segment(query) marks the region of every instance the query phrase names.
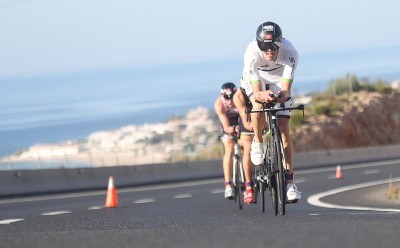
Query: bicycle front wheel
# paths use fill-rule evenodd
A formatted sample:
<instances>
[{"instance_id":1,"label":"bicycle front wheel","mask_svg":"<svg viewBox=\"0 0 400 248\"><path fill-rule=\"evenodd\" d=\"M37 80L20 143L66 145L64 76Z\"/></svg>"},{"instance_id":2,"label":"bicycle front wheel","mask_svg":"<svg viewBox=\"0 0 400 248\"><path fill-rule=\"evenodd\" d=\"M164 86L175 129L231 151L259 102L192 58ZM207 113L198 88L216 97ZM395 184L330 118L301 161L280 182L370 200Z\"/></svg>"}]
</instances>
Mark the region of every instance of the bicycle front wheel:
<instances>
[{"instance_id":1,"label":"bicycle front wheel","mask_svg":"<svg viewBox=\"0 0 400 248\"><path fill-rule=\"evenodd\" d=\"M275 129L274 136L275 134L274 141L274 151L275 153L274 166L276 186L278 199L278 203L279 211L281 215L285 215L286 200L286 196L285 173L284 167L285 165L285 161L283 145L280 131L279 130L277 126Z\"/></svg>"},{"instance_id":2,"label":"bicycle front wheel","mask_svg":"<svg viewBox=\"0 0 400 248\"><path fill-rule=\"evenodd\" d=\"M244 199L244 195L243 188L244 180L242 180L243 171L241 162L239 159L235 158L234 161L234 168L233 166L234 172L234 183L235 195L235 199L238 203L239 209L242 209L243 207Z\"/></svg>"}]
</instances>

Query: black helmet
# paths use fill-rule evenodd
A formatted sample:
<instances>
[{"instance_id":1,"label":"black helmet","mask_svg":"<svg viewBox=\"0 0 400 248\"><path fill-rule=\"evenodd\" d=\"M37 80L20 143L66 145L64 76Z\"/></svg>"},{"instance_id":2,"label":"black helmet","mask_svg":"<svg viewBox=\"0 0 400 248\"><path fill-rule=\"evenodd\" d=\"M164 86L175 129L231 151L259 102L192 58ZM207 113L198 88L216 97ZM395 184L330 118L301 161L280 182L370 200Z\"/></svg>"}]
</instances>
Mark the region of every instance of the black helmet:
<instances>
[{"instance_id":1,"label":"black helmet","mask_svg":"<svg viewBox=\"0 0 400 248\"><path fill-rule=\"evenodd\" d=\"M236 91L236 87L234 83L230 82L226 82L228 83L224 83L221 87L221 95L226 99L232 99L232 98Z\"/></svg>"},{"instance_id":2,"label":"black helmet","mask_svg":"<svg viewBox=\"0 0 400 248\"><path fill-rule=\"evenodd\" d=\"M282 36L282 32L280 26L273 22L264 22L264 23L260 25L257 29L256 34L256 38L258 46L262 51L266 51L269 49L275 51L279 49L281 45Z\"/></svg>"}]
</instances>

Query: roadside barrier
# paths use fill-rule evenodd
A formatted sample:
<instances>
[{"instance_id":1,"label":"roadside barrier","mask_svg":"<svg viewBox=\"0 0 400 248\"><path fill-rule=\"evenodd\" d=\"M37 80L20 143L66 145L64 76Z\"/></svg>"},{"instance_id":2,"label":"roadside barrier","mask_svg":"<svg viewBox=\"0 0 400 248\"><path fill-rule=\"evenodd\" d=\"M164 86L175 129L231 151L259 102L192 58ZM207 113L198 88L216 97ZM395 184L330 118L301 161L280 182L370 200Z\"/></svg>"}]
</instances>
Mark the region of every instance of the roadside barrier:
<instances>
[{"instance_id":1,"label":"roadside barrier","mask_svg":"<svg viewBox=\"0 0 400 248\"><path fill-rule=\"evenodd\" d=\"M221 160L210 160L206 161L191 161L176 163L160 164L133 165L106 167L84 168L54 169L28 170L12 170L0 172L0 197L7 197L19 195L29 195L49 193L81 191L84 190L98 190L104 188L104 183L109 179L109 175L113 175L113 178L117 179L114 186L123 187L144 185L169 182L186 181L210 178L221 178L221 184L223 181L222 177L223 173ZM392 146L360 148L347 150L328 151L299 154L294 154L294 160L295 170L311 168L342 165L360 162L367 162L385 160L400 159L400 144Z\"/></svg>"}]
</instances>

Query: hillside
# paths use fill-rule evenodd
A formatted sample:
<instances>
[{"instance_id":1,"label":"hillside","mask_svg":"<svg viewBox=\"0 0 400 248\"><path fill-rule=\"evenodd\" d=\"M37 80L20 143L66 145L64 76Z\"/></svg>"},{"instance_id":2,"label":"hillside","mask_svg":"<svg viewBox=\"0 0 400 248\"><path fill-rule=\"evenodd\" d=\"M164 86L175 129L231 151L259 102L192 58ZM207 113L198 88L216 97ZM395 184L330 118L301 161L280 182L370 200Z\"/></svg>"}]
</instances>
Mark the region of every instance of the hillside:
<instances>
[{"instance_id":1,"label":"hillside","mask_svg":"<svg viewBox=\"0 0 400 248\"><path fill-rule=\"evenodd\" d=\"M344 95L333 100L340 104L338 109L333 113L326 114L304 118L306 122L293 132L294 143L296 152L305 152L321 150L328 150L344 148L387 145L400 143L400 93L394 93L384 94L373 92L360 92L349 95Z\"/></svg>"}]
</instances>

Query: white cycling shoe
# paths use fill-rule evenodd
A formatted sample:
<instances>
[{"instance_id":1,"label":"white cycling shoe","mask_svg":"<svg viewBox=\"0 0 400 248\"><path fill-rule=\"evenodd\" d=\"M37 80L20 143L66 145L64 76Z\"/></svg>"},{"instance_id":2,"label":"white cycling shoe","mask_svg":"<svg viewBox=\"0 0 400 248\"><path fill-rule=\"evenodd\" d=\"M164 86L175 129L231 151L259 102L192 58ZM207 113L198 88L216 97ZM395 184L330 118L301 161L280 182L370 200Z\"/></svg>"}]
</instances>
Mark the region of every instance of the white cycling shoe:
<instances>
[{"instance_id":1,"label":"white cycling shoe","mask_svg":"<svg viewBox=\"0 0 400 248\"><path fill-rule=\"evenodd\" d=\"M258 142L255 142L254 139L251 145L251 149L250 153L251 161L254 165L261 165L263 162L263 144Z\"/></svg>"},{"instance_id":2,"label":"white cycling shoe","mask_svg":"<svg viewBox=\"0 0 400 248\"><path fill-rule=\"evenodd\" d=\"M297 189L297 186L294 184L287 184L286 188L287 190L287 201L290 203L296 203L300 198L301 200L301 191L300 193Z\"/></svg>"},{"instance_id":3,"label":"white cycling shoe","mask_svg":"<svg viewBox=\"0 0 400 248\"><path fill-rule=\"evenodd\" d=\"M227 187L226 186L225 191L224 197L228 199L233 199L234 195L234 191L233 187Z\"/></svg>"}]
</instances>

